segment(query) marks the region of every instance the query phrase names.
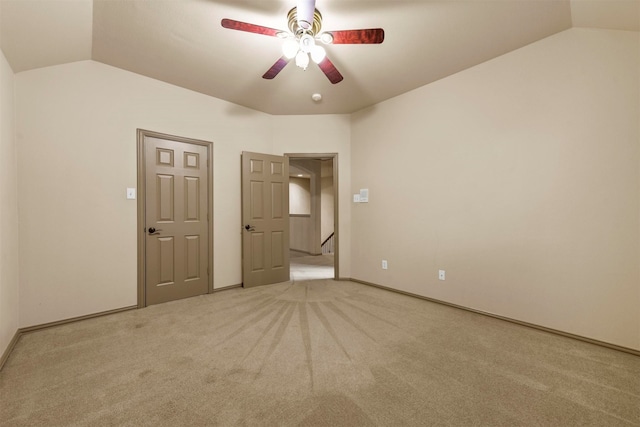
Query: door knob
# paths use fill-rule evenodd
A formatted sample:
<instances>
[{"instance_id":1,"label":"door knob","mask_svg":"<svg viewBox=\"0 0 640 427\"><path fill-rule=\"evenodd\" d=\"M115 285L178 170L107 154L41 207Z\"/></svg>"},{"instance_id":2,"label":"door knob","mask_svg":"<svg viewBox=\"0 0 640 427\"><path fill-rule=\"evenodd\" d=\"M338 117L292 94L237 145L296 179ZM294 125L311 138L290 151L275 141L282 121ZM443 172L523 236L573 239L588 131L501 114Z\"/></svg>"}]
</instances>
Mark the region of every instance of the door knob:
<instances>
[{"instance_id":1,"label":"door knob","mask_svg":"<svg viewBox=\"0 0 640 427\"><path fill-rule=\"evenodd\" d=\"M161 229L157 229L153 227L151 227L147 230L149 231L149 235L159 234L159 231L163 231Z\"/></svg>"},{"instance_id":2,"label":"door knob","mask_svg":"<svg viewBox=\"0 0 640 427\"><path fill-rule=\"evenodd\" d=\"M253 226L249 225L245 225L245 229L248 231L255 231L255 228Z\"/></svg>"}]
</instances>

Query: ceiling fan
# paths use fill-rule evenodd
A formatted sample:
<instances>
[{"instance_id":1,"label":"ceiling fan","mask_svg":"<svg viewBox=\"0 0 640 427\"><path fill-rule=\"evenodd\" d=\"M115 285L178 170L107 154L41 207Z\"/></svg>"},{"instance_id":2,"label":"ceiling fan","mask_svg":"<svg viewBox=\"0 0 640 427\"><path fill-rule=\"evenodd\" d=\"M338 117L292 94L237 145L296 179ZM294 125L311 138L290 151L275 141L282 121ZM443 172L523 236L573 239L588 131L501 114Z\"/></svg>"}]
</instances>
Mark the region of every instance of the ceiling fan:
<instances>
[{"instance_id":1,"label":"ceiling fan","mask_svg":"<svg viewBox=\"0 0 640 427\"><path fill-rule=\"evenodd\" d=\"M297 5L289 11L287 16L289 31L280 30L229 19L222 19L221 24L224 28L269 36L277 37L284 40L283 47L283 54L262 77L266 79L273 79L294 58L297 66L306 70L311 60L316 63L332 84L336 84L343 80L343 77L331 61L327 58L325 49L318 42L325 44L381 44L384 40L384 30L379 28L333 31L322 32L322 16L315 6L315 0L298 0Z\"/></svg>"}]
</instances>

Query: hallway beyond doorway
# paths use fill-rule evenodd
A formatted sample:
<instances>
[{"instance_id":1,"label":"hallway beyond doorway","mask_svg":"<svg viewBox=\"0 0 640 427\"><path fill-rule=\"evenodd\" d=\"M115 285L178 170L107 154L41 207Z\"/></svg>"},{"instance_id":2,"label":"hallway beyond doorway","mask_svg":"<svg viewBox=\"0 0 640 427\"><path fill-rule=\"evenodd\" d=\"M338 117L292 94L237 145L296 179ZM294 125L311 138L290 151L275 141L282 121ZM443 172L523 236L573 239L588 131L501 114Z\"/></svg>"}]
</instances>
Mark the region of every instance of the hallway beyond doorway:
<instances>
[{"instance_id":1,"label":"hallway beyond doorway","mask_svg":"<svg viewBox=\"0 0 640 427\"><path fill-rule=\"evenodd\" d=\"M290 276L293 281L325 279L334 279L334 254L310 255L302 252L290 250Z\"/></svg>"}]
</instances>

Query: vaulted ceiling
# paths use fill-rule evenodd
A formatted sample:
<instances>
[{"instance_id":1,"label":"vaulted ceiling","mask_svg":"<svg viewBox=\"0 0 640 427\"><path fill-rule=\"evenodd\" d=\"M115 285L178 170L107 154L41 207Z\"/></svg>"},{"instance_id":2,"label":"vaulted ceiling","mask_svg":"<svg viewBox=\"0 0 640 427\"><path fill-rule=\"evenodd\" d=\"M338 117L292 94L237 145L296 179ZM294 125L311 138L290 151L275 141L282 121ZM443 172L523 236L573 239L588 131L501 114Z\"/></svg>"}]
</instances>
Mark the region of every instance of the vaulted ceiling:
<instances>
[{"instance_id":1,"label":"vaulted ceiling","mask_svg":"<svg viewBox=\"0 0 640 427\"><path fill-rule=\"evenodd\" d=\"M345 78L334 86L313 63L305 72L291 63L273 80L262 79L262 75L281 55L282 39L226 29L219 25L223 17L279 29L287 29L287 12L297 4L294 0L0 0L0 45L14 72L90 59L271 114L307 114L350 113L432 82L572 27L602 28L640 32L640 0L439 0L316 0L316 7L322 13L324 31L381 27L385 30L385 41L379 45L328 45L326 53ZM320 103L311 99L312 93L323 94Z\"/></svg>"}]
</instances>

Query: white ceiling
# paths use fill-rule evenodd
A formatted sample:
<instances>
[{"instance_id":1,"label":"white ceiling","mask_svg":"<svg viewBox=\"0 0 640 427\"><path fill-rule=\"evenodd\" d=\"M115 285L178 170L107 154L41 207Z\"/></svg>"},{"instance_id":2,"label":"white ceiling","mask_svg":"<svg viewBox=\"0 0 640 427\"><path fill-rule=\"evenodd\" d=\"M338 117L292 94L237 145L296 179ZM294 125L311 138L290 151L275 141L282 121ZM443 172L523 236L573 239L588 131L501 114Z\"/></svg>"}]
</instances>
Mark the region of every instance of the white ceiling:
<instances>
[{"instance_id":1,"label":"white ceiling","mask_svg":"<svg viewBox=\"0 0 640 427\"><path fill-rule=\"evenodd\" d=\"M350 113L455 73L571 27L586 27L640 31L640 0L412 0L316 0L316 6L323 14L323 30L334 30L382 27L385 31L385 42L380 45L327 45L327 54L345 78L341 83L333 86L313 63L306 72L291 63L272 81L260 77L280 57L281 39L225 29L219 24L223 17L280 29L287 29L286 15L297 0L0 0L0 45L14 72L88 59L98 61L271 114L305 114ZM316 104L310 99L313 92L322 93L323 100Z\"/></svg>"}]
</instances>

